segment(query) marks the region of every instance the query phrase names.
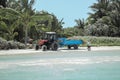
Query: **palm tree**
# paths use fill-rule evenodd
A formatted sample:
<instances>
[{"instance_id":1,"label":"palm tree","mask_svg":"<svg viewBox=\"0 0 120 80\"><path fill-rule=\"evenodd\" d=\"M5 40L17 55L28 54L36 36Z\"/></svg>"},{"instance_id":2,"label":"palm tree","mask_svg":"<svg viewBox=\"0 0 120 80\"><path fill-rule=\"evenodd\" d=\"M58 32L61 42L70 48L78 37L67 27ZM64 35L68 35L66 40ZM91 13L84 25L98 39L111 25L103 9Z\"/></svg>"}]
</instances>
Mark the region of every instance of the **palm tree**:
<instances>
[{"instance_id":1,"label":"palm tree","mask_svg":"<svg viewBox=\"0 0 120 80\"><path fill-rule=\"evenodd\" d=\"M80 20L82 19L77 19L79 20L76 19L75 21L77 25L74 27L77 27L79 29L84 29L85 23L84 19Z\"/></svg>"},{"instance_id":2,"label":"palm tree","mask_svg":"<svg viewBox=\"0 0 120 80\"><path fill-rule=\"evenodd\" d=\"M25 32L25 46L27 44L28 38L28 30L30 26L31 22L32 18L31 20L32 17L30 16L34 15L34 10L32 9L33 3L34 5L35 0L18 0L19 8L21 14L21 18L20 18L23 23L24 28Z\"/></svg>"},{"instance_id":3,"label":"palm tree","mask_svg":"<svg viewBox=\"0 0 120 80\"><path fill-rule=\"evenodd\" d=\"M79 19L77 20L76 18L75 23L76 21L76 26L74 26L74 29L75 35L79 36L77 35L82 35L82 37L85 33L84 32L85 23L84 19Z\"/></svg>"},{"instance_id":4,"label":"palm tree","mask_svg":"<svg viewBox=\"0 0 120 80\"><path fill-rule=\"evenodd\" d=\"M1 33L2 32L1 36L6 39L9 40L14 40L14 37L18 35L18 32L15 32L16 27L17 29L16 22L12 23L14 24L9 25L9 28L8 25L3 22L1 24L1 31L2 29Z\"/></svg>"},{"instance_id":5,"label":"palm tree","mask_svg":"<svg viewBox=\"0 0 120 80\"><path fill-rule=\"evenodd\" d=\"M114 26L114 29L116 29L116 34L117 32L116 36L119 36L120 34L120 1L118 0L112 0L112 3L110 4L111 10L110 17L109 15L112 26Z\"/></svg>"},{"instance_id":6,"label":"palm tree","mask_svg":"<svg viewBox=\"0 0 120 80\"><path fill-rule=\"evenodd\" d=\"M4 38L8 40L13 40L16 35L18 35L17 31L16 33L15 30L17 27L17 21L19 13L16 11L12 9L6 8L2 8L4 9L0 9L0 33L1 31L0 35Z\"/></svg>"},{"instance_id":7,"label":"palm tree","mask_svg":"<svg viewBox=\"0 0 120 80\"><path fill-rule=\"evenodd\" d=\"M58 32L64 27L62 26L64 23L62 18L60 22L54 14L52 14L52 20L51 24L50 31Z\"/></svg>"},{"instance_id":8,"label":"palm tree","mask_svg":"<svg viewBox=\"0 0 120 80\"><path fill-rule=\"evenodd\" d=\"M93 11L95 13L89 13L91 16L92 17L97 21L97 19L102 18L102 17L107 15L107 13L109 10L108 6L109 7L110 0L97 0L98 2L99 3L95 3L91 6L90 7Z\"/></svg>"},{"instance_id":9,"label":"palm tree","mask_svg":"<svg viewBox=\"0 0 120 80\"><path fill-rule=\"evenodd\" d=\"M35 20L37 23L36 27L37 25L37 30L39 30L43 32L51 31L58 32L62 29L62 25L64 24L63 19L59 21L55 15L53 14L51 14L45 11L42 11L38 12L33 16Z\"/></svg>"}]
</instances>

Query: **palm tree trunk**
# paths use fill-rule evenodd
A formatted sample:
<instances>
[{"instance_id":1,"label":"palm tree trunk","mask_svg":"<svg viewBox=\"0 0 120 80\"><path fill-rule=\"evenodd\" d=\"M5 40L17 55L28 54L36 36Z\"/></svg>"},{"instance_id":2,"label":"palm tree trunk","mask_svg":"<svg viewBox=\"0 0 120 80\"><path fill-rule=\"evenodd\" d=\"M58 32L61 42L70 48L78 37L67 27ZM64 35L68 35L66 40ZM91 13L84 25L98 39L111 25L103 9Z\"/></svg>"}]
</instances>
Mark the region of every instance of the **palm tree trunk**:
<instances>
[{"instance_id":1,"label":"palm tree trunk","mask_svg":"<svg viewBox=\"0 0 120 80\"><path fill-rule=\"evenodd\" d=\"M25 46L27 47L28 36L28 32L27 27L26 25L25 32Z\"/></svg>"}]
</instances>

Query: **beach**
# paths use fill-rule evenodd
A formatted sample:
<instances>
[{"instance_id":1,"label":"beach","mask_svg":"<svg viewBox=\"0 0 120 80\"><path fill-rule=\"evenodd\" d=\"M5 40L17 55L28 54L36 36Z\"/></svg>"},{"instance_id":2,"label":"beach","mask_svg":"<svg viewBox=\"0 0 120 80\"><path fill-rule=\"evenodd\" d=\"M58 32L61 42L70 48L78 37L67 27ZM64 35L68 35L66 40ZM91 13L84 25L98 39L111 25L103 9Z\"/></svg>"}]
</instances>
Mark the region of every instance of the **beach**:
<instances>
[{"instance_id":1,"label":"beach","mask_svg":"<svg viewBox=\"0 0 120 80\"><path fill-rule=\"evenodd\" d=\"M40 48L40 50L30 49L13 49L9 50L0 50L0 55L9 55L22 54L41 54L47 52L53 52L50 50L46 51L42 51ZM101 46L99 47L91 47L91 51L105 51L116 50L120 50L120 46ZM78 51L76 52L80 51L80 52L84 51L88 51L87 48L88 47L79 47L78 50L70 49L72 50L70 50L65 47L61 48L59 48L58 51L53 51L54 53L61 52L61 53L64 52L69 52L67 51L72 52Z\"/></svg>"}]
</instances>

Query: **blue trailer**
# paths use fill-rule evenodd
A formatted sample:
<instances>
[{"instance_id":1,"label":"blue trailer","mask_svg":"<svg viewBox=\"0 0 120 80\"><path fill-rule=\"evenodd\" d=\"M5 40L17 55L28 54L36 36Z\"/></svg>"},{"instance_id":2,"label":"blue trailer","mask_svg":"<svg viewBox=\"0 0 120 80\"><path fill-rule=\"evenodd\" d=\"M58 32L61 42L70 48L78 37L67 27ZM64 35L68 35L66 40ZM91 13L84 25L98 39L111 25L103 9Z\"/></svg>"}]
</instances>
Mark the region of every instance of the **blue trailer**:
<instances>
[{"instance_id":1,"label":"blue trailer","mask_svg":"<svg viewBox=\"0 0 120 80\"><path fill-rule=\"evenodd\" d=\"M74 47L74 49L78 49L78 46L81 44L83 44L83 41L81 40L73 40L65 38L59 38L59 45L62 46L67 46L69 50L70 49L72 48L70 47Z\"/></svg>"}]
</instances>

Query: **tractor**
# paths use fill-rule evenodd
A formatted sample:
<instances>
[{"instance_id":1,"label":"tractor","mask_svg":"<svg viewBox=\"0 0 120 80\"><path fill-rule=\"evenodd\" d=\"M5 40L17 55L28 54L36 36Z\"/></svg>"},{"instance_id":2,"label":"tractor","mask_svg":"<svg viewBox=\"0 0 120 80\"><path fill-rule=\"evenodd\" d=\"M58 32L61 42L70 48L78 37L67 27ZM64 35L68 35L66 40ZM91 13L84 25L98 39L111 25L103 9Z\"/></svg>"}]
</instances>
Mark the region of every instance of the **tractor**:
<instances>
[{"instance_id":1,"label":"tractor","mask_svg":"<svg viewBox=\"0 0 120 80\"><path fill-rule=\"evenodd\" d=\"M58 48L58 41L57 37L56 32L47 32L43 34L42 37L38 42L35 47L36 50L41 49L44 51L49 50L51 50L56 51Z\"/></svg>"}]
</instances>

